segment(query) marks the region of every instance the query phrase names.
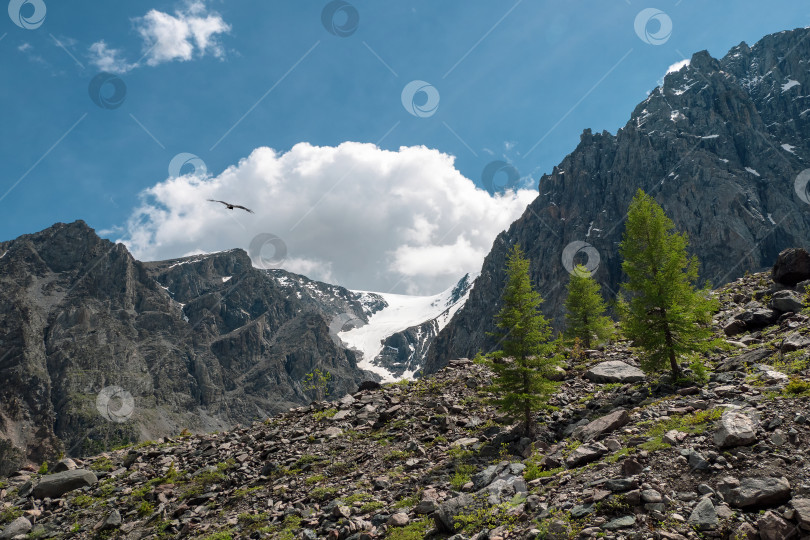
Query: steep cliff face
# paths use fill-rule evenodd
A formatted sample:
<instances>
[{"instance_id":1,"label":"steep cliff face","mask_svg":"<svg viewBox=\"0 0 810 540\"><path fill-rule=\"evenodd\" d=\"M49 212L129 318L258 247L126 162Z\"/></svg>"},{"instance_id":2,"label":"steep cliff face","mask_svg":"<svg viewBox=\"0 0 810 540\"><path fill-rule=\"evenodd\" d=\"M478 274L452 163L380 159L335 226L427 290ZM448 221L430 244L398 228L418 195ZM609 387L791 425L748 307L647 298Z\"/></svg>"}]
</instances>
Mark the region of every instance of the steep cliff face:
<instances>
[{"instance_id":1,"label":"steep cliff face","mask_svg":"<svg viewBox=\"0 0 810 540\"><path fill-rule=\"evenodd\" d=\"M355 353L340 346L330 332L329 323L338 314L349 311L364 320L384 303L367 298L362 305L355 293L279 270L253 269L248 256L241 250L155 263L140 263L122 245L102 240L80 220L0 244L0 470L12 470L24 459L38 462L61 451L76 455L128 441L157 437L187 428L193 430L223 429L309 402L313 395L302 386L303 377L317 367L330 372L329 392L338 395L355 390L360 382L378 377L357 367Z\"/></svg>"},{"instance_id":2,"label":"steep cliff face","mask_svg":"<svg viewBox=\"0 0 810 540\"><path fill-rule=\"evenodd\" d=\"M531 278L545 299L542 310L561 328L565 289L568 279L566 264L588 263L607 297L613 297L623 279L617 247L623 233L626 208L639 187L655 197L679 230L688 232L691 251L700 258L702 279L718 285L769 265L783 248L810 244L809 197L797 175L808 167L810 139L810 29L800 29L767 36L751 48L742 42L719 61L704 51L694 55L689 65L666 76L662 85L634 110L628 123L614 135L585 130L576 149L539 182L539 195L519 220L497 238L465 305L432 343L424 371L434 372L452 358L469 356L495 346L485 333L493 329L493 317L500 307L506 252L513 243L520 243L532 261Z\"/></svg>"}]
</instances>

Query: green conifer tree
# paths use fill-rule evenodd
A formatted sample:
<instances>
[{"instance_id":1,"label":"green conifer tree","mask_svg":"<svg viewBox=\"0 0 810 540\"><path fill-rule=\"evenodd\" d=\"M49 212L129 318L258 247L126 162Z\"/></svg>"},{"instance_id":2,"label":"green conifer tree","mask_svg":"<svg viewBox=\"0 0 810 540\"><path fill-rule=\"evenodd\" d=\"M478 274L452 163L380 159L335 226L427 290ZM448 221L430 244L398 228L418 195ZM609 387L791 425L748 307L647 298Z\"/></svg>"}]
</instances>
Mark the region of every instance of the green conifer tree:
<instances>
[{"instance_id":1,"label":"green conifer tree","mask_svg":"<svg viewBox=\"0 0 810 540\"><path fill-rule=\"evenodd\" d=\"M578 337L584 348L590 348L597 343L609 340L613 333L613 321L605 315L606 307L600 291L600 286L592 277L590 272L582 265L577 265L569 280L567 297L565 302L566 314L566 340L571 342Z\"/></svg>"},{"instance_id":2,"label":"green conifer tree","mask_svg":"<svg viewBox=\"0 0 810 540\"><path fill-rule=\"evenodd\" d=\"M507 258L507 281L503 294L503 307L496 316L496 326L500 330L489 334L499 340L501 349L477 358L491 367L495 374L492 391L495 395L493 402L512 418L521 421L525 435L532 435L535 427L534 414L544 406L556 385L547 378L558 362L555 343L551 341L551 327L539 310L542 298L532 287L529 275L529 263L519 246L514 245Z\"/></svg>"},{"instance_id":3,"label":"green conifer tree","mask_svg":"<svg viewBox=\"0 0 810 540\"><path fill-rule=\"evenodd\" d=\"M689 243L686 234L674 232L674 225L654 199L639 189L629 208L624 236L619 248L623 259L622 268L628 279L622 286L622 293L618 303L623 333L632 340L641 353L642 368L648 372L658 372L669 364L674 380L680 376L678 360L683 357L692 357L709 349L713 344L710 322L712 313L717 310L718 302L711 297L708 283L703 289L695 290L694 285L698 276L698 262L696 257L689 258L686 249Z\"/></svg>"}]
</instances>

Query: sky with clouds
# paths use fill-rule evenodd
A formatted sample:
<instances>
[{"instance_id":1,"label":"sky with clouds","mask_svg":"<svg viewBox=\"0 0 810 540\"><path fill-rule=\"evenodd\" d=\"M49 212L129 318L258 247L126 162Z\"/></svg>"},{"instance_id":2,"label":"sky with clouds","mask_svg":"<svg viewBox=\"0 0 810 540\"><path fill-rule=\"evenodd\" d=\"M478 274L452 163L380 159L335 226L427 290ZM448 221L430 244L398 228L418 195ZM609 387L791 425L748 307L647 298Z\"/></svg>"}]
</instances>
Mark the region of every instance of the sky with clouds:
<instances>
[{"instance_id":1,"label":"sky with clouds","mask_svg":"<svg viewBox=\"0 0 810 540\"><path fill-rule=\"evenodd\" d=\"M791 0L698 2L694 0L666 0L653 5L634 0L559 2L473 0L385 2L367 0L228 2L221 0L111 1L9 0L8 15L0 20L0 90L3 118L0 124L0 241L40 230L58 221L82 219L106 238L123 242L142 260L160 259L237 247L260 252L257 261L357 289L432 295L453 284L463 273L478 270L496 235L520 216L537 191L539 178L575 147L584 128L616 132L667 70L703 48L718 57L743 40L751 44L768 33L810 25L810 6ZM255 213L228 209L207 199L223 200L251 208Z\"/></svg>"}]
</instances>

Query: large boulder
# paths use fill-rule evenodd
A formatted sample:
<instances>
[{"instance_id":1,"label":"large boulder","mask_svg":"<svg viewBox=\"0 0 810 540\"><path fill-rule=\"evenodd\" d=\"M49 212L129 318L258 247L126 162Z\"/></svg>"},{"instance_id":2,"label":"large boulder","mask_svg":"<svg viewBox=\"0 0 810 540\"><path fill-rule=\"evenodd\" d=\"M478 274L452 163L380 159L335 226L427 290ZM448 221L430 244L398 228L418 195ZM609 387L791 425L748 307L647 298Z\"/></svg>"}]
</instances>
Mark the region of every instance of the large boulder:
<instances>
[{"instance_id":1,"label":"large boulder","mask_svg":"<svg viewBox=\"0 0 810 540\"><path fill-rule=\"evenodd\" d=\"M790 312L797 313L803 310L803 299L801 294L791 290L782 290L774 293L769 303L769 307L780 312Z\"/></svg>"},{"instance_id":2,"label":"large boulder","mask_svg":"<svg viewBox=\"0 0 810 540\"><path fill-rule=\"evenodd\" d=\"M810 339L797 332L794 332L785 337L780 347L780 351L783 353L791 352L797 350L810 346Z\"/></svg>"},{"instance_id":3,"label":"large boulder","mask_svg":"<svg viewBox=\"0 0 810 540\"><path fill-rule=\"evenodd\" d=\"M810 279L810 255L805 249L799 248L789 248L780 253L772 270L772 278L774 282L793 287L798 283L805 280Z\"/></svg>"},{"instance_id":4,"label":"large boulder","mask_svg":"<svg viewBox=\"0 0 810 540\"><path fill-rule=\"evenodd\" d=\"M85 469L77 469L44 476L34 488L32 494L35 498L40 499L48 497L53 498L58 498L72 490L88 486L94 486L99 480L93 472Z\"/></svg>"},{"instance_id":5,"label":"large boulder","mask_svg":"<svg viewBox=\"0 0 810 540\"><path fill-rule=\"evenodd\" d=\"M621 361L615 360L600 363L590 369L585 373L584 377L589 380L596 383L629 383L641 381L645 380L645 373L638 368L629 365Z\"/></svg>"},{"instance_id":6,"label":"large boulder","mask_svg":"<svg viewBox=\"0 0 810 540\"><path fill-rule=\"evenodd\" d=\"M791 488L787 479L783 477L779 478L767 477L753 477L740 480L733 477L726 477L718 485L717 491L723 496L725 501L734 507L749 510L757 510L780 505L786 503L791 497Z\"/></svg>"},{"instance_id":7,"label":"large boulder","mask_svg":"<svg viewBox=\"0 0 810 540\"><path fill-rule=\"evenodd\" d=\"M12 539L20 535L25 535L31 531L32 525L28 519L24 517L18 517L3 529L0 533L0 540Z\"/></svg>"},{"instance_id":8,"label":"large boulder","mask_svg":"<svg viewBox=\"0 0 810 540\"><path fill-rule=\"evenodd\" d=\"M625 425L629 422L629 415L627 411L623 409L618 409L608 414L595 420L584 426L577 428L573 433L574 437L583 442L588 442L608 433L612 432Z\"/></svg>"},{"instance_id":9,"label":"large boulder","mask_svg":"<svg viewBox=\"0 0 810 540\"><path fill-rule=\"evenodd\" d=\"M722 415L719 428L713 438L715 444L720 448L728 448L747 445L754 443L757 439L756 432L756 426L753 420L743 413L735 411L727 411Z\"/></svg>"}]
</instances>

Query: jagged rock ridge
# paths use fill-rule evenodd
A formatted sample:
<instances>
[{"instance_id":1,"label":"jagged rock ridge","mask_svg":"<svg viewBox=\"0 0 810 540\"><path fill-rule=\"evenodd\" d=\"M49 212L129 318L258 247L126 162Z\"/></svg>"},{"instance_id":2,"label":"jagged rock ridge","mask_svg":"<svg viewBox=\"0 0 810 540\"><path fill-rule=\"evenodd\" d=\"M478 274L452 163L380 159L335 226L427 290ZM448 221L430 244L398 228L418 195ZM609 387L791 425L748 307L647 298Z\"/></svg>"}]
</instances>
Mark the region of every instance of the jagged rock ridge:
<instances>
[{"instance_id":1,"label":"jagged rock ridge","mask_svg":"<svg viewBox=\"0 0 810 540\"><path fill-rule=\"evenodd\" d=\"M586 259L589 247L567 262L590 264L607 297L613 297L622 279L617 243L621 240L625 211L639 186L657 199L679 230L688 232L691 251L700 258L702 278L716 286L769 265L783 248L810 245L810 223L807 192L795 181L810 157L810 29L799 29L766 36L751 48L743 42L718 61L703 50L692 57L689 65L665 76L663 85L655 89L633 112L629 121L616 135L585 130L576 149L539 182L539 195L519 220L497 238L465 305L431 345L424 371L433 373L452 357L471 357L479 350L489 351L494 345L485 332L493 330L493 316L498 311L505 278L505 256L511 245L519 242L532 262L531 277L545 299L543 309L559 329L564 318L562 307L568 275L563 259L564 248L573 242L589 243L599 254Z\"/></svg>"}]
</instances>

